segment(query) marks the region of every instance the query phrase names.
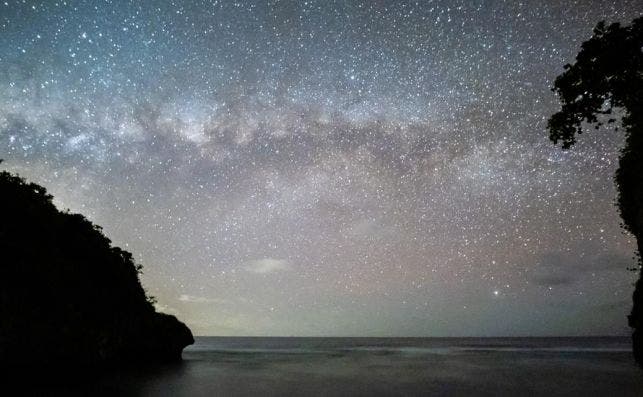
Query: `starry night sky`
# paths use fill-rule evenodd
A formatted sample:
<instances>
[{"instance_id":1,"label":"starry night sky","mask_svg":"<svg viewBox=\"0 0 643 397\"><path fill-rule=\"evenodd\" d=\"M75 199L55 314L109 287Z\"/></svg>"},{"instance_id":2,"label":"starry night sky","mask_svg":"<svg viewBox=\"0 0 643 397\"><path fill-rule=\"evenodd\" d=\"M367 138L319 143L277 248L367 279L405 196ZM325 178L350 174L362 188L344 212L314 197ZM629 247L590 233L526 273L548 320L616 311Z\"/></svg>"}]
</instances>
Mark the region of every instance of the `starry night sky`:
<instances>
[{"instance_id":1,"label":"starry night sky","mask_svg":"<svg viewBox=\"0 0 643 397\"><path fill-rule=\"evenodd\" d=\"M417 336L626 334L633 278L634 240L620 230L613 181L622 135L609 129L589 132L572 150L564 152L547 140L546 119L559 105L550 87L599 20L628 22L642 13L642 1L300 1L0 1L0 155L4 167L48 188L59 207L82 213L101 226L114 243L130 251L144 267L143 286L158 299L158 309L179 316L199 335L302 335Z\"/></svg>"}]
</instances>

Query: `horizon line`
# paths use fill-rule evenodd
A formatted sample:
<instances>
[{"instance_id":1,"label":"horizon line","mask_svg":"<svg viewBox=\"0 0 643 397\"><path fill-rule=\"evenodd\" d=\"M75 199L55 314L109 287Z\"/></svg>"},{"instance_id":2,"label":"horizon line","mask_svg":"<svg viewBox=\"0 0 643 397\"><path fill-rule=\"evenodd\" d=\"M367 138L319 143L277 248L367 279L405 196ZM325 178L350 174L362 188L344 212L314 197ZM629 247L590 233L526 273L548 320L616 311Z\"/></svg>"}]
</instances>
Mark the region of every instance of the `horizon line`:
<instances>
[{"instance_id":1,"label":"horizon line","mask_svg":"<svg viewBox=\"0 0 643 397\"><path fill-rule=\"evenodd\" d=\"M347 338L355 339L359 338L370 339L393 339L391 338L400 339L459 339L482 338L492 339L505 338L503 339L518 338L627 338L632 336L630 335L550 335L540 336L536 335L508 336L318 336L296 336L292 335L288 336L268 335L264 336L256 335L242 335L238 336L228 335L194 335L195 338L213 337L220 338L328 338Z\"/></svg>"}]
</instances>

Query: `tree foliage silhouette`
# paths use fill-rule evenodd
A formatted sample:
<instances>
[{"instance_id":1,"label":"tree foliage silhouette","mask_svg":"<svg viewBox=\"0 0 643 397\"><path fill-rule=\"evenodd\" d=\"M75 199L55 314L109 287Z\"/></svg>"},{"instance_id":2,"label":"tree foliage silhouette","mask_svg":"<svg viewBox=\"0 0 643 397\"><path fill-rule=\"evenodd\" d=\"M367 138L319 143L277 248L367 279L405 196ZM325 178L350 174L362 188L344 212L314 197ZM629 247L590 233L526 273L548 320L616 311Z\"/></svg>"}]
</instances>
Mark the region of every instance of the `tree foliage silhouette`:
<instances>
[{"instance_id":1,"label":"tree foliage silhouette","mask_svg":"<svg viewBox=\"0 0 643 397\"><path fill-rule=\"evenodd\" d=\"M58 211L44 187L30 182L3 170L0 174L0 366L69 364L76 365L115 363L137 359L148 359L152 361L179 359L183 347L193 342L191 331L173 316L155 312L152 299L147 296L139 280L140 266L135 263L131 253L111 245L111 241L102 234L102 229L79 214Z\"/></svg>"},{"instance_id":2,"label":"tree foliage silhouette","mask_svg":"<svg viewBox=\"0 0 643 397\"><path fill-rule=\"evenodd\" d=\"M643 279L640 270L640 256L643 251L643 18L639 17L626 27L616 23L607 26L602 21L596 26L590 39L584 42L574 64L565 64L565 72L556 78L553 90L557 93L562 103L562 109L551 117L548 124L551 140L566 149L574 145L577 135L581 134L586 126L591 125L598 130L603 123L615 123L620 115L620 123L625 133L625 143L620 153L619 164L615 179L618 190L618 206L624 229L632 233L637 241L639 264L639 276L633 296L633 306L628 323L633 329L633 350L637 362L643 366Z\"/></svg>"}]
</instances>

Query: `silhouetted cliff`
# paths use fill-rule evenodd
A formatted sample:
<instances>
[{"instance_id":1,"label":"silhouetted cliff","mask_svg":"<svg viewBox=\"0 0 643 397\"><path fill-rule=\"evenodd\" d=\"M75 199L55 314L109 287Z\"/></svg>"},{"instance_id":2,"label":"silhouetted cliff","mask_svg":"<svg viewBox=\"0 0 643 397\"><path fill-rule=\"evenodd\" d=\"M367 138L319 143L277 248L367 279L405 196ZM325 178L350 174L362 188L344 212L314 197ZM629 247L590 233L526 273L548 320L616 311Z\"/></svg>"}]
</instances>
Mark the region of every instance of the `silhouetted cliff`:
<instances>
[{"instance_id":1,"label":"silhouetted cliff","mask_svg":"<svg viewBox=\"0 0 643 397\"><path fill-rule=\"evenodd\" d=\"M615 179L618 190L618 208L621 216L623 229L631 233L636 238L639 258L638 268L639 276L633 295L633 307L627 321L633 329L633 351L636 360L643 368L643 263L641 256L643 252L643 51L643 16L633 20L631 25L623 26L618 23L607 25L601 21L595 28L592 37L583 43L574 63L565 65L565 71L556 78L553 90L558 94L563 107L549 119L548 126L553 143L560 143L564 149L572 147L578 137L589 124L598 130L604 122L613 123L620 117L626 143L621 149Z\"/></svg>"},{"instance_id":2,"label":"silhouetted cliff","mask_svg":"<svg viewBox=\"0 0 643 397\"><path fill-rule=\"evenodd\" d=\"M173 316L157 313L139 281L140 266L135 264L130 253L112 246L110 240L101 233L101 228L93 224L81 215L57 210L45 188L3 171L0 175L0 367L55 365L68 364L76 366L114 364L136 360L165 361L180 360L183 348L194 342L190 329Z\"/></svg>"}]
</instances>

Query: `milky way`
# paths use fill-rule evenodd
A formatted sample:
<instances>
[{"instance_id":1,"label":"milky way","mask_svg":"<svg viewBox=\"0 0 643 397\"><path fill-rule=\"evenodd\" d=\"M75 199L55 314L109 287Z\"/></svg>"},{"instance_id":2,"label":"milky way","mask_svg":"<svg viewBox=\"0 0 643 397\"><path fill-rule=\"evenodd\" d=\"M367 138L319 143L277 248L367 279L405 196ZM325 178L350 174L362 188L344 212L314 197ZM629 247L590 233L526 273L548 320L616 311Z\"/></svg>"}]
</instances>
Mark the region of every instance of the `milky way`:
<instances>
[{"instance_id":1,"label":"milky way","mask_svg":"<svg viewBox=\"0 0 643 397\"><path fill-rule=\"evenodd\" d=\"M613 181L622 135L609 129L587 133L571 151L562 151L548 140L545 121L559 107L550 87L599 20L629 22L643 11L641 1L558 1L536 2L492 1L272 1L268 2L72 1L13 1L0 2L0 154L6 168L47 187L59 207L82 213L99 225L114 243L132 252L144 267L143 286L158 299L158 309L179 315L198 334L237 335L391 335L408 336L625 334L632 287L634 239L620 230Z\"/></svg>"}]
</instances>

